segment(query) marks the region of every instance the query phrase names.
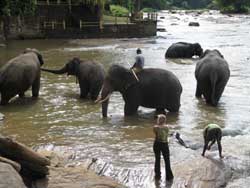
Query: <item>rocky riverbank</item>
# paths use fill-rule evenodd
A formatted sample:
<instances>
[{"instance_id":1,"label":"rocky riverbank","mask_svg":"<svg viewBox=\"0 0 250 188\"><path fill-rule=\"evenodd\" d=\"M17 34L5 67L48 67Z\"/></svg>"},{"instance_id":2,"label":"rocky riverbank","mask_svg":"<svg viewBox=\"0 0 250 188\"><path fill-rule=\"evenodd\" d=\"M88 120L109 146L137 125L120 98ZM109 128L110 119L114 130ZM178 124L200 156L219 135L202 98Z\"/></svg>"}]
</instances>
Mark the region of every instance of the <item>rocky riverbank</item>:
<instances>
[{"instance_id":1,"label":"rocky riverbank","mask_svg":"<svg viewBox=\"0 0 250 188\"><path fill-rule=\"evenodd\" d=\"M12 140L4 137L0 137L0 156L5 156L0 158L0 188L68 188L120 188L124 187L110 178L96 175L93 171L88 169L88 166L84 165L67 166L67 160L53 152L48 152L44 151L40 153L37 153L19 143ZM12 158L10 159L4 157L6 157ZM15 149L13 152L13 147ZM44 165L40 164L44 163Z\"/></svg>"}]
</instances>

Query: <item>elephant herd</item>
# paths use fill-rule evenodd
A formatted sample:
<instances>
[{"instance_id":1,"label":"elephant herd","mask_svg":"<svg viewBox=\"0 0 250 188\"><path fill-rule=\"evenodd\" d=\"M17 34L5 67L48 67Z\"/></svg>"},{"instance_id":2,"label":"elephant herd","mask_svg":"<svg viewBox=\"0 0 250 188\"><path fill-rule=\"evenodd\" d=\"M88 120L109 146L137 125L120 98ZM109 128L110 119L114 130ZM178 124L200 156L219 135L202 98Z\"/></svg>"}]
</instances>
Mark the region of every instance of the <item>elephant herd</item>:
<instances>
[{"instance_id":1,"label":"elephant herd","mask_svg":"<svg viewBox=\"0 0 250 188\"><path fill-rule=\"evenodd\" d=\"M163 113L166 109L170 112L178 112L180 107L180 99L182 91L182 87L178 78L171 72L163 69L151 68L146 68L141 71L136 73L117 64L112 65L106 73L102 64L93 61L81 60L78 58L74 58L64 65L61 69L55 70L40 68L44 63L41 54L35 49L26 49L24 53L8 61L0 70L0 81L1 105L6 105L10 99L17 95L24 97L26 91L31 87L32 89L32 97L37 98L39 95L41 70L56 74L66 74L76 76L80 87L80 98L86 98L90 96L91 100L102 104L102 113L103 117L107 117L107 113L110 95L114 91L120 91L125 102L124 113L127 116L136 114L139 106L156 109L157 113ZM205 53L198 42L193 44L189 43L179 42L171 45L168 49L165 55L166 58L191 58L195 55L200 56L196 64L195 75L197 82L196 92L195 93L196 97L205 97L206 103L216 107L230 76L230 72L228 64L221 53L217 50L206 50Z\"/></svg>"}]
</instances>

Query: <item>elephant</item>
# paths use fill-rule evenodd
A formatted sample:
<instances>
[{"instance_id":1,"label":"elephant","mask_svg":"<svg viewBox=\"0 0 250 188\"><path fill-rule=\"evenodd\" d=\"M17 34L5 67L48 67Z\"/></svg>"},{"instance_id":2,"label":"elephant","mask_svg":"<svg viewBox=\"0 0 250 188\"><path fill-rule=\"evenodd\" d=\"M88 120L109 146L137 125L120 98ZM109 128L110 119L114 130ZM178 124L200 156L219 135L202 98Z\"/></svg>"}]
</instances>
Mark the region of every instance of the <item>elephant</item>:
<instances>
[{"instance_id":1,"label":"elephant","mask_svg":"<svg viewBox=\"0 0 250 188\"><path fill-rule=\"evenodd\" d=\"M131 116L136 114L139 106L142 106L148 108L155 108L157 112L163 112L164 114L166 108L170 112L178 112L180 105L180 99L182 91L182 87L180 82L176 76L171 72L163 69L149 68L143 69L139 72L136 73L131 70L119 65L115 64L110 67L110 68L105 78L100 97L96 102L102 103L102 113L103 117L107 117L107 113L110 94L114 91L119 91L122 95L124 102L125 100L124 115L127 116Z\"/></svg>"},{"instance_id":2,"label":"elephant","mask_svg":"<svg viewBox=\"0 0 250 188\"><path fill-rule=\"evenodd\" d=\"M1 105L5 105L8 104L9 100L18 94L20 98L25 96L25 92L31 87L32 87L32 95L35 99L39 96L40 84L40 68L44 63L42 56L38 50L34 49L27 48L24 52L24 53L8 61L0 70L0 81Z\"/></svg>"},{"instance_id":3,"label":"elephant","mask_svg":"<svg viewBox=\"0 0 250 188\"><path fill-rule=\"evenodd\" d=\"M165 58L192 58L194 55L201 56L203 52L203 50L200 44L198 43L190 43L182 42L179 42L172 44L167 50L165 54Z\"/></svg>"},{"instance_id":4,"label":"elephant","mask_svg":"<svg viewBox=\"0 0 250 188\"><path fill-rule=\"evenodd\" d=\"M221 53L217 50L206 50L199 60L197 62L195 70L195 77L197 81L196 93L195 94L197 98L201 98L202 94L203 95L205 99L207 104L209 104L213 106L217 106L220 98L229 79L230 75L229 65L228 64Z\"/></svg>"},{"instance_id":5,"label":"elephant","mask_svg":"<svg viewBox=\"0 0 250 188\"><path fill-rule=\"evenodd\" d=\"M64 65L65 66L58 70L52 70L43 68L40 70L56 74L62 74L66 73L69 75L75 75L78 80L80 88L80 98L87 98L87 97L89 93L92 100L96 100L99 93L103 84L103 83L105 76L105 71L103 65L99 63L92 61L85 60L81 60L78 58L74 58Z\"/></svg>"}]
</instances>

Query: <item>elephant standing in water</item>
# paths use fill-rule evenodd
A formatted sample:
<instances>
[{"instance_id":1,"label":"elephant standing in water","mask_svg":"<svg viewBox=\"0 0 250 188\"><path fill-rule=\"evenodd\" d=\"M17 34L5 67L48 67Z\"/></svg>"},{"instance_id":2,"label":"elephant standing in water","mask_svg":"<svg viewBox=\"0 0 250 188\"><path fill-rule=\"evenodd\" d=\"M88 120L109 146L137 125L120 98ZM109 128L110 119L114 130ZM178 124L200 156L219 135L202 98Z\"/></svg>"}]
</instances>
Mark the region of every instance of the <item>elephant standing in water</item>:
<instances>
[{"instance_id":1,"label":"elephant standing in water","mask_svg":"<svg viewBox=\"0 0 250 188\"><path fill-rule=\"evenodd\" d=\"M182 91L182 87L178 79L174 74L169 71L161 69L156 69L150 68L144 69L137 73L138 81L135 77L133 73L129 70L121 66L117 65L112 65L109 70L104 82L104 84L101 93L101 98L96 101L102 103L102 111L103 117L107 117L107 112L110 94L114 91L119 91L122 95L125 102L124 112L125 116L133 115L137 113L137 110L139 106L150 108L155 108L159 112L164 112L166 108L169 112L178 112L180 105L180 98Z\"/></svg>"},{"instance_id":2,"label":"elephant standing in water","mask_svg":"<svg viewBox=\"0 0 250 188\"><path fill-rule=\"evenodd\" d=\"M35 49L29 49L29 48L24 51L24 53L8 61L0 70L0 85L1 101L1 105L4 105L8 103L10 99L18 94L20 97L24 97L26 91L32 86L32 96L36 98L37 97L39 96L40 82L40 66L44 65L43 59L40 53Z\"/></svg>"},{"instance_id":3,"label":"elephant standing in water","mask_svg":"<svg viewBox=\"0 0 250 188\"><path fill-rule=\"evenodd\" d=\"M211 104L213 106L217 106L219 100L229 79L230 75L230 72L228 64L221 53L217 50L206 50L199 61L197 62L195 71L195 75L197 82L196 94L195 94L198 98L202 96L203 95L205 99L207 104Z\"/></svg>"},{"instance_id":4,"label":"elephant standing in water","mask_svg":"<svg viewBox=\"0 0 250 188\"><path fill-rule=\"evenodd\" d=\"M201 56L203 52L203 49L202 49L200 44L198 43L193 43L179 42L171 45L167 50L165 54L165 58L192 58L194 55Z\"/></svg>"},{"instance_id":5,"label":"elephant standing in water","mask_svg":"<svg viewBox=\"0 0 250 188\"><path fill-rule=\"evenodd\" d=\"M74 58L68 62L64 67L58 70L42 69L41 70L48 72L50 72L56 74L62 74L66 73L69 75L73 75L77 77L80 87L80 98L86 98L89 93L92 100L96 100L98 95L100 91L105 77L105 73L104 68L100 63L98 63L91 61L83 61L78 58Z\"/></svg>"}]
</instances>

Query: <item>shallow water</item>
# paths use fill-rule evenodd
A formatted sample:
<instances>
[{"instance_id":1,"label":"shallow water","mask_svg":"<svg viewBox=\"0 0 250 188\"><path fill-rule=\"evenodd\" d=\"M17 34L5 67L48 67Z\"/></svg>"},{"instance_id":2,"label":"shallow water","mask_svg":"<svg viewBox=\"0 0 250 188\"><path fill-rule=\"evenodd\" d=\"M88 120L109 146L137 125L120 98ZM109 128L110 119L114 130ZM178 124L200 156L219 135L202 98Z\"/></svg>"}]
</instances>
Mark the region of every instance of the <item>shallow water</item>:
<instances>
[{"instance_id":1,"label":"shallow water","mask_svg":"<svg viewBox=\"0 0 250 188\"><path fill-rule=\"evenodd\" d=\"M112 63L122 64L127 67L134 62L136 48L140 47L145 57L147 67L157 67L172 71L180 79L183 89L180 112L175 115L168 114L168 123L174 126L189 143L202 147L202 138L201 133L204 126L208 123L214 122L225 128L225 137L243 135L244 143L249 138L250 130L249 126L250 98L250 70L249 66L250 58L250 16L238 15L232 17L221 15L216 12L203 14L199 16L192 14L171 14L162 11L159 16L165 16L158 23L158 28L165 28L167 32L158 32L157 37L138 39L110 39L88 40L48 40L14 41L10 42L7 48L0 48L0 64L20 53L27 47L37 48L42 52L45 62L44 67L51 68L59 68L70 59L76 56L85 59L95 60L103 64L107 70ZM154 158L152 150L152 144L153 140L152 127L154 123L154 109L139 108L139 117L124 118L123 113L124 101L119 93L113 93L109 107L109 119L102 119L100 105L87 100L79 100L79 88L74 77L60 76L42 72L40 98L35 101L29 98L31 91L27 92L27 97L23 99L14 98L8 106L0 107L0 112L5 115L4 121L0 123L1 134L10 136L28 145L62 152L71 156L72 162L80 162L96 158L100 159L94 169L99 173L111 176L130 187L153 187L153 171ZM231 72L231 76L217 108L206 106L203 100L198 100L194 97L196 85L194 76L195 60L165 60L164 55L167 48L173 43L178 41L193 42L199 42L204 49L216 49L220 50L229 64ZM178 163L183 158L178 156L178 151L172 138L170 143L171 159L173 165ZM200 27L188 27L189 21L196 21L200 22ZM243 158L250 152L250 148L239 155Z\"/></svg>"}]
</instances>

